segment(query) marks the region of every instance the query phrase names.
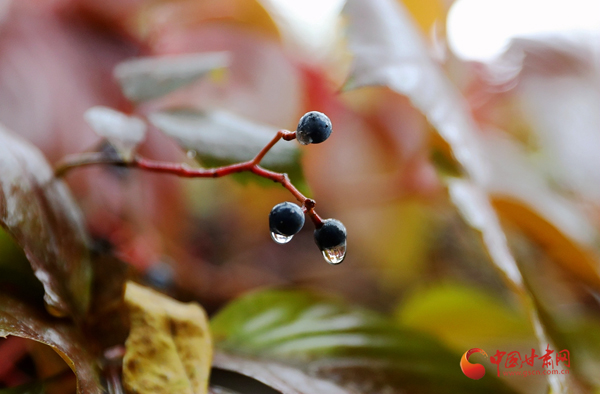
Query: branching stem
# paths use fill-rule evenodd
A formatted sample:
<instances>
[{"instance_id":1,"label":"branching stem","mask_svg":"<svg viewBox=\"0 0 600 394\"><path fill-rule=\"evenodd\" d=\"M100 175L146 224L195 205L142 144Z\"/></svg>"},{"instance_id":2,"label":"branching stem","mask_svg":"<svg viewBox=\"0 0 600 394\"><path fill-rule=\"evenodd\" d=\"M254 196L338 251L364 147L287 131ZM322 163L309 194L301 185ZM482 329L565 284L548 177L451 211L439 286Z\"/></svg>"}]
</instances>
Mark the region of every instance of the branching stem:
<instances>
[{"instance_id":1,"label":"branching stem","mask_svg":"<svg viewBox=\"0 0 600 394\"><path fill-rule=\"evenodd\" d=\"M291 182L286 173L279 173L265 169L259 165L263 158L276 143L282 139L289 141L296 138L295 132L279 130L273 139L251 160L244 162L209 169L199 168L193 168L184 163L177 163L158 161L147 159L137 155L130 161L108 156L101 152L87 152L66 156L55 166L55 175L59 177L63 176L71 169L85 166L103 164L114 165L140 169L153 172L173 174L180 177L193 178L218 178L241 172L251 172L259 176L282 184L302 205L303 209L317 228L323 226L323 221L314 209L315 201L304 196Z\"/></svg>"}]
</instances>

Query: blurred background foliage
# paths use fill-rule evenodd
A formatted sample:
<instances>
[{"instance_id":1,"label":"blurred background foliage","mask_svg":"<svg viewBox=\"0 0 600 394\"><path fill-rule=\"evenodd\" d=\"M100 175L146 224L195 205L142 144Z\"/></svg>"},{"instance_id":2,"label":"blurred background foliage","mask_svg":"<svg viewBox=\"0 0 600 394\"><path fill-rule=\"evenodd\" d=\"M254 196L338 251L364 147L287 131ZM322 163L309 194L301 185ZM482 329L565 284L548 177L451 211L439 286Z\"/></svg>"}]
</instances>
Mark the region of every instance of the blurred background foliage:
<instances>
[{"instance_id":1,"label":"blurred background foliage","mask_svg":"<svg viewBox=\"0 0 600 394\"><path fill-rule=\"evenodd\" d=\"M339 15L343 2L306 2L304 17L297 8L304 2L236 0L0 0L0 122L39 147L52 164L65 155L88 149L99 141L81 116L90 107L98 104L145 115L160 108L184 106L199 109L224 109L256 122L293 130L301 114L314 109L328 114L335 130L328 143L302 149L302 171L321 215L341 219L348 229L348 258L339 268L323 263L308 225L285 248L270 241L266 217L273 205L292 198L285 189L229 179L187 180L130 170L101 167L80 169L65 178L83 211L93 242L109 246L146 281L181 300L197 300L211 313L249 290L270 286L317 289L392 316L397 325L432 334L458 354L477 347L493 352L539 348L528 309L494 265L482 239L456 208L448 191L448 179L465 172L454 147L439 135L428 113L389 85L348 89L354 55L348 48L349 17ZM599 230L600 226L600 77L598 31L561 30L513 35L495 56L481 59L468 58L447 42L454 8L452 0L399 0L423 38L424 49L465 99L467 115L475 121L482 170L489 174L482 183L543 325L556 344L571 351L572 364L584 391L597 392L600 383ZM115 65L134 56L161 56L210 51L230 51L230 66L169 95L134 107L122 94L112 74ZM0 235L0 284L31 278L22 256L4 233ZM193 162L173 141L153 128L139 152L154 159ZM26 340L0 340L0 353L14 355L0 360L0 381L9 387L27 379L13 372L10 362L23 358ZM543 392L546 384L542 376L505 382L523 393ZM531 18L545 18L544 3ZM31 351L38 365L48 355ZM386 40L403 45L402 37L389 36Z\"/></svg>"}]
</instances>

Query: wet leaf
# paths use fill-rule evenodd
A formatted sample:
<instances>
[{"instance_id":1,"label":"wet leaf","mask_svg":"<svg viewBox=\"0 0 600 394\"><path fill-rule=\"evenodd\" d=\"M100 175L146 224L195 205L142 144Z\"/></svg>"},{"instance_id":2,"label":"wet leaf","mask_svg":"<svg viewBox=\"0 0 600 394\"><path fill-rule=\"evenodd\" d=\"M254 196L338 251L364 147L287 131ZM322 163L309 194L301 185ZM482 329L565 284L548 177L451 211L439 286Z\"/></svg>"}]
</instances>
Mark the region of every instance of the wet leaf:
<instances>
[{"instance_id":1,"label":"wet leaf","mask_svg":"<svg viewBox=\"0 0 600 394\"><path fill-rule=\"evenodd\" d=\"M512 392L506 386L492 378L474 382L462 374L459 367L460 354L454 354L429 336L406 329L398 328L384 317L372 312L348 306L341 302L304 292L270 290L251 294L235 301L214 317L211 324L216 347L227 353L249 357L257 357L266 364L251 365L253 361L238 361L234 359L229 366L227 361L218 362L219 368L227 368L246 373L266 383L272 380L274 388L283 389L273 377L269 378L270 373L298 390L282 391L286 393L304 392L308 393L324 391L301 391L300 385L294 385L293 378L282 377L272 363L300 368L305 374L332 382L351 392L383 392L390 393L413 392L425 393L486 392Z\"/></svg>"},{"instance_id":2,"label":"wet leaf","mask_svg":"<svg viewBox=\"0 0 600 394\"><path fill-rule=\"evenodd\" d=\"M210 53L189 54L173 56L148 57L129 60L119 64L114 71L115 76L118 80L126 97L135 102L141 102L161 97L171 92L186 86L207 75L213 71L228 66L230 60L228 52L208 52Z\"/></svg>"},{"instance_id":3,"label":"wet leaf","mask_svg":"<svg viewBox=\"0 0 600 394\"><path fill-rule=\"evenodd\" d=\"M149 115L149 121L168 135L176 139L182 148L196 155L196 159L208 166L216 166L251 160L275 135L277 131L275 127L259 124L225 111L208 111L204 112L183 110L177 110L153 113ZM280 141L267 153L261 163L264 167L289 174L292 181L297 182L302 180L299 162L299 150L296 142ZM260 179L253 175L252 179Z\"/></svg>"},{"instance_id":4,"label":"wet leaf","mask_svg":"<svg viewBox=\"0 0 600 394\"><path fill-rule=\"evenodd\" d=\"M76 375L79 394L99 394L103 392L99 382L99 378L95 360L86 349L86 343L74 326L64 321L52 317L5 295L0 295L0 337L12 335L37 341L52 347L65 361Z\"/></svg>"},{"instance_id":5,"label":"wet leaf","mask_svg":"<svg viewBox=\"0 0 600 394\"><path fill-rule=\"evenodd\" d=\"M374 85L385 85L398 93L407 96L426 117L445 142L451 153L465 172L466 180L448 177L448 186L451 198L469 225L481 232L486 247L496 266L504 275L509 285L519 293L523 295L523 281L515 261L506 243L506 238L484 187L485 183L491 183L489 165L485 160L478 137L479 133L463 97L447 78L438 64L431 59L425 42L404 8L392 0L377 0L373 1L349 0L343 12L349 17L349 45L354 55L353 67L350 80L351 87Z\"/></svg>"},{"instance_id":6,"label":"wet leaf","mask_svg":"<svg viewBox=\"0 0 600 394\"><path fill-rule=\"evenodd\" d=\"M491 200L488 188L493 182L494 176L481 145L480 132L472 117L465 100L445 75L441 68L429 55L429 49L405 10L397 3L390 0L348 0L344 12L349 18L349 45L354 55L353 69L348 87L383 85L411 99L414 106L420 110L447 144L452 155L461 166L465 175L464 179L448 177L447 182L451 199L467 223L479 232L493 263L503 275L506 282L520 297L528 313L541 348L552 342L548 337L548 330L540 322L539 312L535 307L535 295L529 292L507 242L505 234ZM548 382L555 393L566 392L574 377L548 375Z\"/></svg>"},{"instance_id":7,"label":"wet leaf","mask_svg":"<svg viewBox=\"0 0 600 394\"><path fill-rule=\"evenodd\" d=\"M546 181L528 165L516 147L509 141L482 135L475 123L463 97L447 78L439 65L431 59L426 43L413 24L405 10L393 1L379 0L372 2L349 0L345 10L350 19L349 45L355 56L351 78L353 86L384 85L410 98L414 105L420 109L448 145L451 152L472 180L472 197L482 200L478 205L482 207L492 201L508 216L528 231L532 227L545 229L536 233L538 240L552 249L554 253L567 269L586 281L597 286L600 280L597 267L597 259L591 253L596 233L592 226L573 204L551 191ZM521 282L516 265L509 269L510 252L507 247L502 253L498 242L495 246L485 242L494 260L504 272L512 271L508 277L519 287ZM486 220L497 222L497 213L493 209L479 214ZM464 204L461 212L473 218L477 210ZM498 226L497 237L504 238L503 230ZM488 235L496 225L492 223L488 228Z\"/></svg>"},{"instance_id":8,"label":"wet leaf","mask_svg":"<svg viewBox=\"0 0 600 394\"><path fill-rule=\"evenodd\" d=\"M207 392L208 380L212 357L212 346L207 318L204 310L194 303L183 304L148 288L129 282L126 287L125 301L129 309L131 325L130 333L126 343L126 351L123 363L123 383L128 393L177 393L202 394Z\"/></svg>"},{"instance_id":9,"label":"wet leaf","mask_svg":"<svg viewBox=\"0 0 600 394\"><path fill-rule=\"evenodd\" d=\"M44 286L46 303L58 314L65 315L82 316L87 310L90 298L90 284L92 275L87 246L88 242L81 213L64 183L54 178L53 171L38 149L0 127L0 222L24 250L34 270L36 276Z\"/></svg>"},{"instance_id":10,"label":"wet leaf","mask_svg":"<svg viewBox=\"0 0 600 394\"><path fill-rule=\"evenodd\" d=\"M506 237L487 194L479 187L471 181L457 178L448 178L448 186L450 197L455 206L469 225L480 232L485 246L492 260L504 275L508 282L520 294L523 290L523 278L515 260L508 246Z\"/></svg>"},{"instance_id":11,"label":"wet leaf","mask_svg":"<svg viewBox=\"0 0 600 394\"><path fill-rule=\"evenodd\" d=\"M392 0L377 0L373 1L349 0L344 9L344 14L349 18L348 37L348 45L354 56L351 73L346 89L367 86L387 86L394 91L408 97L416 108L420 110L436 130L451 146L453 155L467 173L478 181L487 175L487 169L477 142L477 128L469 113L466 102L454 85L447 79L440 65L431 58L427 44L404 8Z\"/></svg>"},{"instance_id":12,"label":"wet leaf","mask_svg":"<svg viewBox=\"0 0 600 394\"><path fill-rule=\"evenodd\" d=\"M565 269L590 286L600 289L600 272L598 266L599 258L595 251L598 234L592 223L577 204L557 192L540 171L536 170L528 158L523 148L511 139L489 133L479 139L492 175L486 182L484 186L490 195L493 205L501 215L515 224L529 236L545 248L552 257Z\"/></svg>"},{"instance_id":13,"label":"wet leaf","mask_svg":"<svg viewBox=\"0 0 600 394\"><path fill-rule=\"evenodd\" d=\"M516 261L509 248L507 240L490 200L487 194L474 183L467 180L455 179L448 179L448 186L451 199L463 217L471 227L479 231L485 246L494 264L504 275L507 282L521 299L524 305L528 310L528 314L538 341L539 346L542 350L546 344L554 345L549 335L554 334L550 326L542 324L545 312L537 307L538 303L535 296L526 285ZM553 393L564 393L569 392L568 386L575 388L574 377L569 375L567 379L564 375L548 375L548 382ZM552 339L560 341L559 335L555 332Z\"/></svg>"}]
</instances>

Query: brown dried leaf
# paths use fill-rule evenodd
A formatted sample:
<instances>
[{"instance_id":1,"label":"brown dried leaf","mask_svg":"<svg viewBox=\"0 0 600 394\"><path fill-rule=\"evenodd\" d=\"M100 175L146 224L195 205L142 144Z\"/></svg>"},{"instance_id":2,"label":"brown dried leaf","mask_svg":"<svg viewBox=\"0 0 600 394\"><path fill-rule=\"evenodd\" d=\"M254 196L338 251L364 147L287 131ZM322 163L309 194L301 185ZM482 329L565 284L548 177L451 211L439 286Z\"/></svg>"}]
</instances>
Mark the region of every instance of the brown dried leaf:
<instances>
[{"instance_id":1,"label":"brown dried leaf","mask_svg":"<svg viewBox=\"0 0 600 394\"><path fill-rule=\"evenodd\" d=\"M81 213L64 183L54 178L53 171L39 150L25 141L15 136L0 125L0 223L15 239L24 250L38 278L44 286L46 303L55 314L79 317L86 313L90 300L90 286L92 274L88 250L88 241Z\"/></svg>"},{"instance_id":2,"label":"brown dried leaf","mask_svg":"<svg viewBox=\"0 0 600 394\"><path fill-rule=\"evenodd\" d=\"M4 295L0 295L0 337L11 335L34 340L50 346L61 356L73 371L77 378L78 394L99 394L103 393L100 383L95 360L87 350L86 343L72 324L53 318L48 315L26 305L21 302Z\"/></svg>"},{"instance_id":3,"label":"brown dried leaf","mask_svg":"<svg viewBox=\"0 0 600 394\"><path fill-rule=\"evenodd\" d=\"M129 282L126 284L125 301L130 311L131 329L126 344L126 351L123 363L123 380L125 388L129 393L176 394L206 394L212 358L212 345L207 317L203 309L194 303L183 304L148 288Z\"/></svg>"},{"instance_id":4,"label":"brown dried leaf","mask_svg":"<svg viewBox=\"0 0 600 394\"><path fill-rule=\"evenodd\" d=\"M128 317L124 301L125 284L127 280L129 265L115 257L112 253L96 250L92 254L92 261L94 272L94 279L92 289L92 301L90 305L90 309L85 322L85 332L89 337L93 337L98 345L100 350L123 344L128 334Z\"/></svg>"}]
</instances>

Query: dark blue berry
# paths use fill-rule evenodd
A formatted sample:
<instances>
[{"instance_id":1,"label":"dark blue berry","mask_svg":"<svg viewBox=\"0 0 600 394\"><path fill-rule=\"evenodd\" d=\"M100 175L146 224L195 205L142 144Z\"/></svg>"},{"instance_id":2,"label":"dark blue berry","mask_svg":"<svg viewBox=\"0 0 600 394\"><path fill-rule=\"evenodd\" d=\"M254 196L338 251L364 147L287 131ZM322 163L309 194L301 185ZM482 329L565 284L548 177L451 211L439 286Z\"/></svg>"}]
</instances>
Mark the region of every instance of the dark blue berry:
<instances>
[{"instance_id":1,"label":"dark blue berry","mask_svg":"<svg viewBox=\"0 0 600 394\"><path fill-rule=\"evenodd\" d=\"M333 219L327 219L322 226L314 231L315 242L321 251L345 245L347 236L346 233L346 229L340 221Z\"/></svg>"},{"instance_id":2,"label":"dark blue berry","mask_svg":"<svg viewBox=\"0 0 600 394\"><path fill-rule=\"evenodd\" d=\"M271 232L286 236L293 236L301 230L304 224L305 220L304 214L302 210L298 205L288 202L284 202L276 205L271 211L269 217L269 224Z\"/></svg>"},{"instance_id":3,"label":"dark blue berry","mask_svg":"<svg viewBox=\"0 0 600 394\"><path fill-rule=\"evenodd\" d=\"M332 125L330 119L323 113L315 111L311 111L302 116L297 127L296 136L297 140L302 144L307 145L312 143L315 144L325 141L332 134Z\"/></svg>"}]
</instances>

